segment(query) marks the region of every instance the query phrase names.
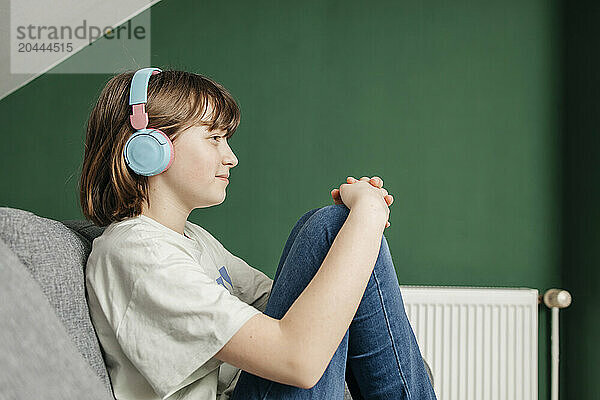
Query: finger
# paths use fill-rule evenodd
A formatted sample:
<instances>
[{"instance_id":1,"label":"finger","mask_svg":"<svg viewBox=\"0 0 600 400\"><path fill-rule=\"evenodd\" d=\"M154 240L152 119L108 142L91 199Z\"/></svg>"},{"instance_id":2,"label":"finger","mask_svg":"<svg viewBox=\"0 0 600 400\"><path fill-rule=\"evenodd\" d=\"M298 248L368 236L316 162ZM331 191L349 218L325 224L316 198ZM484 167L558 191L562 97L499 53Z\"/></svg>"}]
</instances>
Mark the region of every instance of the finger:
<instances>
[{"instance_id":1,"label":"finger","mask_svg":"<svg viewBox=\"0 0 600 400\"><path fill-rule=\"evenodd\" d=\"M393 203L394 199L392 195L388 195L384 197L386 201L386 202L388 205L389 206Z\"/></svg>"},{"instance_id":2,"label":"finger","mask_svg":"<svg viewBox=\"0 0 600 400\"><path fill-rule=\"evenodd\" d=\"M387 194L388 196L388 191L384 188L379 189L383 192L384 198Z\"/></svg>"},{"instance_id":3,"label":"finger","mask_svg":"<svg viewBox=\"0 0 600 400\"><path fill-rule=\"evenodd\" d=\"M373 186L377 188L381 188L381 185L380 187L379 182L378 180L374 180L372 177L369 181L369 183Z\"/></svg>"},{"instance_id":4,"label":"finger","mask_svg":"<svg viewBox=\"0 0 600 400\"><path fill-rule=\"evenodd\" d=\"M355 177L349 176L346 181L350 184L355 182L358 180L354 178Z\"/></svg>"},{"instance_id":5,"label":"finger","mask_svg":"<svg viewBox=\"0 0 600 400\"><path fill-rule=\"evenodd\" d=\"M368 181L371 179L368 177L364 176L360 178L360 181Z\"/></svg>"},{"instance_id":6,"label":"finger","mask_svg":"<svg viewBox=\"0 0 600 400\"><path fill-rule=\"evenodd\" d=\"M339 193L339 189L333 189L331 192L332 197L334 201L334 204L343 204L341 197Z\"/></svg>"},{"instance_id":7,"label":"finger","mask_svg":"<svg viewBox=\"0 0 600 400\"><path fill-rule=\"evenodd\" d=\"M386 228L390 226L392 224L389 222L390 221L386 222L386 227L385 225Z\"/></svg>"},{"instance_id":8,"label":"finger","mask_svg":"<svg viewBox=\"0 0 600 400\"><path fill-rule=\"evenodd\" d=\"M383 180L379 177L377 176L375 176L371 178L371 182L374 182L376 186L380 188L383 187Z\"/></svg>"}]
</instances>

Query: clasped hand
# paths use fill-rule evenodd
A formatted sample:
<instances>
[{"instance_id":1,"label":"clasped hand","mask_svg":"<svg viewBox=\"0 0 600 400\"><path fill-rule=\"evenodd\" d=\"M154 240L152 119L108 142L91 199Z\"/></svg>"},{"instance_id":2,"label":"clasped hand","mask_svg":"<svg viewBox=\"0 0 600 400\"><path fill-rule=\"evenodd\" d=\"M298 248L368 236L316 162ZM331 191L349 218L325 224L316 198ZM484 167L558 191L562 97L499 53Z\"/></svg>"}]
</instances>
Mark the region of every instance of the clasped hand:
<instances>
[{"instance_id":1,"label":"clasped hand","mask_svg":"<svg viewBox=\"0 0 600 400\"><path fill-rule=\"evenodd\" d=\"M383 189L383 182L381 178L375 176L371 178L365 177L360 178L360 181L368 181L372 185L376 187L384 190L384 198L388 206L389 207L393 202L393 196L388 194L387 190ZM330 191L335 204L343 204L340 193L340 190L337 188ZM351 176L347 178L346 183L351 184L357 182L358 180ZM391 225L389 221L386 221L386 228Z\"/></svg>"}]
</instances>

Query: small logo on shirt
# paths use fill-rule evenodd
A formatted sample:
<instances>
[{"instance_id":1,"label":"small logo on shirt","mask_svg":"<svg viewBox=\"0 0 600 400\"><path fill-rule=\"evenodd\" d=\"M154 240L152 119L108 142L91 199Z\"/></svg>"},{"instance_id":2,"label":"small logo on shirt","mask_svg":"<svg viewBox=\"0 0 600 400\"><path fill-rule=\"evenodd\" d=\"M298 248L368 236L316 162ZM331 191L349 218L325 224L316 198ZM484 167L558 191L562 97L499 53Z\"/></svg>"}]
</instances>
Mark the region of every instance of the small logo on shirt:
<instances>
[{"instance_id":1,"label":"small logo on shirt","mask_svg":"<svg viewBox=\"0 0 600 400\"><path fill-rule=\"evenodd\" d=\"M227 289L227 288L224 283L223 278L230 285L233 290L233 286L232 281L224 265L219 269L220 277L216 279L216 282L221 285Z\"/></svg>"}]
</instances>

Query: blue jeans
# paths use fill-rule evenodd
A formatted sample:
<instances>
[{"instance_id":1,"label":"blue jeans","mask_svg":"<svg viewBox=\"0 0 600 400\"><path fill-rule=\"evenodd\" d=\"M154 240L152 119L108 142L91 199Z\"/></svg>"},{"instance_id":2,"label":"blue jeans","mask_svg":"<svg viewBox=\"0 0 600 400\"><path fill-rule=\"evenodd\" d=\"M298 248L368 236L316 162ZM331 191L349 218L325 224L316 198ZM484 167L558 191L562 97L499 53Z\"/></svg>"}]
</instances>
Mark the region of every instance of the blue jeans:
<instances>
[{"instance_id":1,"label":"blue jeans","mask_svg":"<svg viewBox=\"0 0 600 400\"><path fill-rule=\"evenodd\" d=\"M435 394L425 368L419 348L405 311L396 273L385 236L383 236L377 260L357 311L343 339L318 383L310 389L304 389L276 382L242 371L230 400L272 400L329 399L340 400L344 398L344 378L354 400L367 399L409 399L416 400L435 399ZM295 225L286 243L276 272L270 297L265 310L265 314L280 320L318 271L336 236L349 214L349 209L343 204L313 209L302 216Z\"/></svg>"}]
</instances>

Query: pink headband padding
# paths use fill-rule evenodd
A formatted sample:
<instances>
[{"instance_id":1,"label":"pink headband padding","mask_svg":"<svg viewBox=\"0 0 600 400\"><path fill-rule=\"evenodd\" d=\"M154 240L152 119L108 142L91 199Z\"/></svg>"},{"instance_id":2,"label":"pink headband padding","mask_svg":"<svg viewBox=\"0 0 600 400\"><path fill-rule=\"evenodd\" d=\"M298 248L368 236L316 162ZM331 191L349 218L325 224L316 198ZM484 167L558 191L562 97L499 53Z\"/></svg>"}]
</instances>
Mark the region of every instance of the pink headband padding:
<instances>
[{"instance_id":1,"label":"pink headband padding","mask_svg":"<svg viewBox=\"0 0 600 400\"><path fill-rule=\"evenodd\" d=\"M145 129L148 124L148 115L145 110L145 103L137 104L132 105L133 110L133 114L130 115L130 121L133 128L138 130Z\"/></svg>"}]
</instances>

